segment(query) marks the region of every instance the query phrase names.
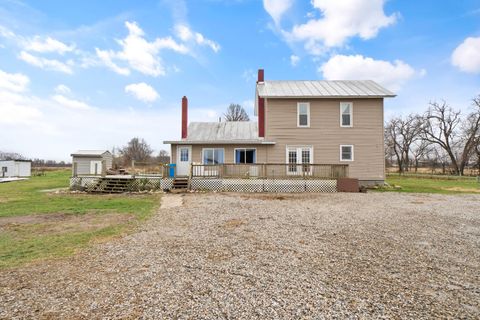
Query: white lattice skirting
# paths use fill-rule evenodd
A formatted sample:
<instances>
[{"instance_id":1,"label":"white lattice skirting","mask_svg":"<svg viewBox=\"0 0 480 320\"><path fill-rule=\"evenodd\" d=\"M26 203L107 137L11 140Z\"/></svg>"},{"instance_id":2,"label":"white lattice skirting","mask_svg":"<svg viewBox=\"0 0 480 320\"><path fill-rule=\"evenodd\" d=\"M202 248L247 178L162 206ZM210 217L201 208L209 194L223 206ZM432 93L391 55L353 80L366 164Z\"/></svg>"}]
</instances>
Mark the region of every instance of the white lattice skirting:
<instances>
[{"instance_id":1,"label":"white lattice skirting","mask_svg":"<svg viewBox=\"0 0 480 320\"><path fill-rule=\"evenodd\" d=\"M336 192L337 184L336 180L297 179L226 179L204 178L193 178L190 183L190 189L196 191L215 191L238 192L275 192L279 193L298 192ZM170 190L173 185L173 178L143 177L132 179L129 185L129 191L134 192L149 190ZM72 177L70 180L70 190L86 190L98 183L98 177Z\"/></svg>"},{"instance_id":2,"label":"white lattice skirting","mask_svg":"<svg viewBox=\"0 0 480 320\"><path fill-rule=\"evenodd\" d=\"M336 192L337 182L336 180L329 180L297 179L288 180L270 179L191 179L191 190L211 190L218 191L241 192L277 192L281 193L296 192Z\"/></svg>"}]
</instances>

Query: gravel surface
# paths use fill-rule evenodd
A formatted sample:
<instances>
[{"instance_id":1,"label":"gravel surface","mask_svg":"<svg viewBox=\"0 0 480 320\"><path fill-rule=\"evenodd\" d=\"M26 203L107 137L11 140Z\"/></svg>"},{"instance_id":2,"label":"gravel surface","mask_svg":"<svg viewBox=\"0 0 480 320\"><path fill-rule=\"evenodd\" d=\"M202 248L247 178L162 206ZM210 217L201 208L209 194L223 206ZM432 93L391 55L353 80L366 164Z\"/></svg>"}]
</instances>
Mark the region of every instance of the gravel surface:
<instances>
[{"instance_id":1,"label":"gravel surface","mask_svg":"<svg viewBox=\"0 0 480 320\"><path fill-rule=\"evenodd\" d=\"M0 318L177 318L228 319L357 318L480 318L480 195L453 196L386 193L348 194L254 195L210 193L205 194L165 195L163 208L136 233L108 243L99 244L71 258L37 263L13 270L0 270Z\"/></svg>"}]
</instances>

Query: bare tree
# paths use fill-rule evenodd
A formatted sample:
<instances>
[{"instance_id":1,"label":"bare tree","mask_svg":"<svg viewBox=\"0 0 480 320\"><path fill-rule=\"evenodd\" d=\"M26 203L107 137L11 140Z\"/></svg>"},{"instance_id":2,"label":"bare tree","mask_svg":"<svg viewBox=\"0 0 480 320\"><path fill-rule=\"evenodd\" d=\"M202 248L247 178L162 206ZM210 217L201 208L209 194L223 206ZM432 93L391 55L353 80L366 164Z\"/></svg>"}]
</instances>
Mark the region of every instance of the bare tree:
<instances>
[{"instance_id":1,"label":"bare tree","mask_svg":"<svg viewBox=\"0 0 480 320\"><path fill-rule=\"evenodd\" d=\"M446 152L449 157L454 173L462 176L465 168L476 145L480 128L480 96L472 100L476 109L462 122L461 111L452 109L445 101L441 104L434 102L430 103L430 107L424 117L423 134L423 139L439 146Z\"/></svg>"},{"instance_id":2,"label":"bare tree","mask_svg":"<svg viewBox=\"0 0 480 320\"><path fill-rule=\"evenodd\" d=\"M398 117L391 119L386 126L386 137L387 147L391 149L391 153L395 154L399 168L399 172L408 171L410 160L411 149L413 144L420 139L420 134L422 129L421 120L418 115L410 114L406 118Z\"/></svg>"},{"instance_id":3,"label":"bare tree","mask_svg":"<svg viewBox=\"0 0 480 320\"><path fill-rule=\"evenodd\" d=\"M428 141L421 139L412 144L411 151L414 169L416 174L418 171L419 164L421 160L427 159L433 150L432 146L431 145Z\"/></svg>"},{"instance_id":4,"label":"bare tree","mask_svg":"<svg viewBox=\"0 0 480 320\"><path fill-rule=\"evenodd\" d=\"M158 154L157 159L160 163L169 163L170 161L170 157L168 151L161 149Z\"/></svg>"},{"instance_id":5,"label":"bare tree","mask_svg":"<svg viewBox=\"0 0 480 320\"><path fill-rule=\"evenodd\" d=\"M249 117L247 113L241 105L231 103L228 108L226 112L224 115L224 119L227 121L250 121Z\"/></svg>"},{"instance_id":6,"label":"bare tree","mask_svg":"<svg viewBox=\"0 0 480 320\"><path fill-rule=\"evenodd\" d=\"M18 153L14 152L8 152L0 151L0 160L25 160L26 158L22 155Z\"/></svg>"},{"instance_id":7,"label":"bare tree","mask_svg":"<svg viewBox=\"0 0 480 320\"><path fill-rule=\"evenodd\" d=\"M130 164L132 160L140 162L146 162L150 157L153 152L151 148L144 139L140 139L136 137L130 140L127 145L119 150L119 151L123 158L124 164Z\"/></svg>"}]
</instances>

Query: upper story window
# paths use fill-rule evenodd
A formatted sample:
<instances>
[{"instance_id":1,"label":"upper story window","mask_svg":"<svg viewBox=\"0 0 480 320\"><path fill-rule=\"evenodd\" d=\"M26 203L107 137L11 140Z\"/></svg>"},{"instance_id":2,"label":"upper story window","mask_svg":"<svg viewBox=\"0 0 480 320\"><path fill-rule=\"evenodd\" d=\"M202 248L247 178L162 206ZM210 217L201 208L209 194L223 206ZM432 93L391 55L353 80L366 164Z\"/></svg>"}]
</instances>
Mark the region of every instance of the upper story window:
<instances>
[{"instance_id":1,"label":"upper story window","mask_svg":"<svg viewBox=\"0 0 480 320\"><path fill-rule=\"evenodd\" d=\"M340 105L340 123L341 127L352 127L353 125L353 104L350 102L341 102Z\"/></svg>"},{"instance_id":2,"label":"upper story window","mask_svg":"<svg viewBox=\"0 0 480 320\"><path fill-rule=\"evenodd\" d=\"M354 159L354 149L353 145L340 145L340 160L343 161L353 161Z\"/></svg>"},{"instance_id":3,"label":"upper story window","mask_svg":"<svg viewBox=\"0 0 480 320\"><path fill-rule=\"evenodd\" d=\"M306 102L299 102L297 105L297 126L300 127L309 127L310 125L310 104Z\"/></svg>"}]
</instances>

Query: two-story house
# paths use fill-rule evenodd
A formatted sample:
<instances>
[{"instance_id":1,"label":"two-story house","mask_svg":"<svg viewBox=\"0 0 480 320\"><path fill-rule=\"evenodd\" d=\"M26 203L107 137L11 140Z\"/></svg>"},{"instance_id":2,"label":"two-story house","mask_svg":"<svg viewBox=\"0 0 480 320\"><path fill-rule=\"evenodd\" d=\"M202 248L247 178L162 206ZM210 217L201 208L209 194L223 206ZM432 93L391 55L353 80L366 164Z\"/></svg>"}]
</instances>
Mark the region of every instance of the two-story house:
<instances>
[{"instance_id":1,"label":"two-story house","mask_svg":"<svg viewBox=\"0 0 480 320\"><path fill-rule=\"evenodd\" d=\"M264 73L262 69L258 72L256 91L255 116L259 117L257 122L220 122L216 123L198 122L188 123L188 102L186 96L182 100L182 140L164 142L171 145L171 162L176 164L177 176L188 175L191 163L208 164L226 163L231 164L265 163L276 164L286 164L287 174L296 174L298 170L302 170L300 164L348 164L350 178L357 178L364 184L383 183L385 178L384 155L384 97L395 97L395 94L370 80L346 81L274 81L264 80Z\"/></svg>"}]
</instances>

